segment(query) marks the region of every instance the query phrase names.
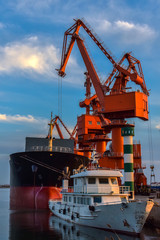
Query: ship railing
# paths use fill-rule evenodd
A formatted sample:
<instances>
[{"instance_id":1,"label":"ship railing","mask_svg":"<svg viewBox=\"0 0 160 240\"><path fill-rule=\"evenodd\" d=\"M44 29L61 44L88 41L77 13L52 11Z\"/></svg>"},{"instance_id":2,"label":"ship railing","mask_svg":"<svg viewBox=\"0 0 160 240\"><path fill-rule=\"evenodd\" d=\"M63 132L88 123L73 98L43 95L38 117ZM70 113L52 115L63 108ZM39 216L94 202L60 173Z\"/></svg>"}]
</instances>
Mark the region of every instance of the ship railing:
<instances>
[{"instance_id":1,"label":"ship railing","mask_svg":"<svg viewBox=\"0 0 160 240\"><path fill-rule=\"evenodd\" d=\"M135 145L140 145L140 140L135 140L134 138L133 143Z\"/></svg>"},{"instance_id":2,"label":"ship railing","mask_svg":"<svg viewBox=\"0 0 160 240\"><path fill-rule=\"evenodd\" d=\"M134 163L134 168L141 169L146 169L146 164L144 164ZM142 172L143 172L143 171L142 170Z\"/></svg>"},{"instance_id":3,"label":"ship railing","mask_svg":"<svg viewBox=\"0 0 160 240\"><path fill-rule=\"evenodd\" d=\"M120 186L119 189L119 193L122 194L126 194L130 193L130 186Z\"/></svg>"},{"instance_id":4,"label":"ship railing","mask_svg":"<svg viewBox=\"0 0 160 240\"><path fill-rule=\"evenodd\" d=\"M122 152L109 152L107 155L110 157L123 157L124 155L124 153Z\"/></svg>"},{"instance_id":5,"label":"ship railing","mask_svg":"<svg viewBox=\"0 0 160 240\"><path fill-rule=\"evenodd\" d=\"M73 153L73 150L69 147L54 146L52 147L52 151L56 152L60 152ZM49 146L34 146L30 149L33 151L50 151L50 150Z\"/></svg>"},{"instance_id":6,"label":"ship railing","mask_svg":"<svg viewBox=\"0 0 160 240\"><path fill-rule=\"evenodd\" d=\"M52 149L52 151L59 152L63 152L72 153L73 152L71 148L67 147L53 146Z\"/></svg>"},{"instance_id":7,"label":"ship railing","mask_svg":"<svg viewBox=\"0 0 160 240\"><path fill-rule=\"evenodd\" d=\"M141 153L139 153L135 151L134 150L133 155L135 158L140 158L141 157Z\"/></svg>"}]
</instances>

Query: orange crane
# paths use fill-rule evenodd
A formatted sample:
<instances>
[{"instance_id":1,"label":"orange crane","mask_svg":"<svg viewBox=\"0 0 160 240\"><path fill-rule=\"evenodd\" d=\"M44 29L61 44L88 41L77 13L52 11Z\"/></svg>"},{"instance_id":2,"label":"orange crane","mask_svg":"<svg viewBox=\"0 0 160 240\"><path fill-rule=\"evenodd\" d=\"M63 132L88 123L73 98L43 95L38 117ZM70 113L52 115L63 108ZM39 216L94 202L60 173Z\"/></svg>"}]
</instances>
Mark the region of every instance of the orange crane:
<instances>
[{"instance_id":1,"label":"orange crane","mask_svg":"<svg viewBox=\"0 0 160 240\"><path fill-rule=\"evenodd\" d=\"M116 62L97 37L84 21L78 19L73 26L72 26L65 32L64 37L62 53L61 64L58 74L63 78L65 75L65 69L73 47L75 42L76 41L87 70L86 87L86 99L80 103L80 107L86 107L86 113L78 118L77 122L78 128L77 126L78 141L79 145L83 147L84 153L87 152L86 156L89 157L91 143L96 143L98 151L104 153L106 148L106 144L110 139L105 135L111 131L112 131L112 154L102 157L101 165L114 168L124 168L123 159L123 139L121 135L121 128L126 125L125 118L130 118L137 117L143 120L148 120L148 99L149 93L146 86L141 66L140 61L133 57L130 53L126 53L118 64ZM79 35L79 31L82 26L83 28L96 44L102 52L113 65L113 70L110 76L106 81L105 84L102 84L87 51L83 40ZM139 85L142 91L131 91L127 92L127 83L131 81ZM95 89L96 95L90 96L91 81ZM128 63L127 67L123 67L122 64L126 59ZM92 106L94 115L90 115L90 105ZM136 161L141 168L141 158ZM68 37L71 37L69 44L68 42Z\"/></svg>"},{"instance_id":2,"label":"orange crane","mask_svg":"<svg viewBox=\"0 0 160 240\"><path fill-rule=\"evenodd\" d=\"M145 108L148 104L148 100L147 96L149 95L144 79L139 60L136 61L139 67L140 73L139 75L137 71L133 60L136 60L128 53L126 57L130 65L130 70L123 68L120 64L116 63L112 56L107 51L100 42L82 20L78 19L73 26L66 31L64 35L61 63L60 69L58 70L58 74L63 77L65 74L65 69L70 55L75 42L76 41L81 54L92 82L100 103L102 110L103 114L107 117L115 119L116 118L123 118L123 112L125 109L125 116L127 112L128 113L126 117L138 117L144 120L148 120L148 109ZM106 85L102 85L91 60L88 53L83 41L78 34L80 27L83 27L85 31L86 31L96 44L110 61L119 73L116 82L115 86L119 87L118 91L116 91L116 96L112 94L106 96L106 89L107 89ZM128 95L122 94L117 94L122 92L121 90L125 91L126 83L130 80L141 86L142 92L135 92L125 93ZM67 39L68 41L68 36L71 36L71 40L68 45ZM122 104L117 107L117 102L120 101ZM112 103L112 110L110 107L110 100ZM127 98L128 102L125 102ZM139 106L137 109L137 104ZM116 83L119 82L119 84Z\"/></svg>"}]
</instances>

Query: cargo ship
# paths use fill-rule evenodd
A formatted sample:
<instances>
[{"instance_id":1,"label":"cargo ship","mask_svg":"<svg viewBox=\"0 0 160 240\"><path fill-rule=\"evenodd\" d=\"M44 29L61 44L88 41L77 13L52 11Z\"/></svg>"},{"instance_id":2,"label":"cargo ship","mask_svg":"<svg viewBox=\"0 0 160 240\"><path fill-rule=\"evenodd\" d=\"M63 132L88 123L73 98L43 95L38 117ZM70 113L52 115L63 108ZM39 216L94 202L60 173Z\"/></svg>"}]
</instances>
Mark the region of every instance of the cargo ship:
<instances>
[{"instance_id":1,"label":"cargo ship","mask_svg":"<svg viewBox=\"0 0 160 240\"><path fill-rule=\"evenodd\" d=\"M62 178L69 176L69 174L73 172L73 170L87 165L89 161L87 157L81 156L74 153L74 139L55 139L51 137L51 130L53 130L53 125L49 123L50 127L49 137L45 138L38 138L26 137L26 144L24 152L20 152L14 153L10 155L10 209L48 209L48 201L51 199L61 199L61 186Z\"/></svg>"}]
</instances>

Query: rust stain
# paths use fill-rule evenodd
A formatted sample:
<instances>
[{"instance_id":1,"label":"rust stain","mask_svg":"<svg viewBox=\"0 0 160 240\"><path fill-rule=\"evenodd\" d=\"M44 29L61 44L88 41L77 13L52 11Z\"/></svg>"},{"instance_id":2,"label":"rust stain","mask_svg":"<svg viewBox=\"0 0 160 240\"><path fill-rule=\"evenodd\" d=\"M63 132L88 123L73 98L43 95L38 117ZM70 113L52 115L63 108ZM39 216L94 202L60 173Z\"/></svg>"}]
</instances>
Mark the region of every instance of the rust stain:
<instances>
[{"instance_id":1,"label":"rust stain","mask_svg":"<svg viewBox=\"0 0 160 240\"><path fill-rule=\"evenodd\" d=\"M124 226L129 227L130 227L130 223L129 225L126 219L123 221L124 225Z\"/></svg>"}]
</instances>

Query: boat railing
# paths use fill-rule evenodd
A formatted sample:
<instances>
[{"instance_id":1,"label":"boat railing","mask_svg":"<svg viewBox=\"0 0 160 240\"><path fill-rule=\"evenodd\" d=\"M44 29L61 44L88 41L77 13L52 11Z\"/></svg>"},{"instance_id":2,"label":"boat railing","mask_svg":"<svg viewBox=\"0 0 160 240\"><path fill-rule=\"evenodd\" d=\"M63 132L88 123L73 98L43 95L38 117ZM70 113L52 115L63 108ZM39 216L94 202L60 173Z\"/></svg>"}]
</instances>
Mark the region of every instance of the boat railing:
<instances>
[{"instance_id":1,"label":"boat railing","mask_svg":"<svg viewBox=\"0 0 160 240\"><path fill-rule=\"evenodd\" d=\"M107 186L103 187L97 186L98 187L80 186L76 186L73 188L74 187L70 187L67 189L63 189L62 192L72 193L74 189L74 192L78 193L89 194L87 193L91 194L93 193L106 194L126 194L130 193L130 187L128 186Z\"/></svg>"},{"instance_id":2,"label":"boat railing","mask_svg":"<svg viewBox=\"0 0 160 240\"><path fill-rule=\"evenodd\" d=\"M108 202L100 203L101 206L102 205L107 205L120 204L123 202L121 201L111 201L113 202ZM95 203L92 205L96 206L99 205L99 203Z\"/></svg>"},{"instance_id":3,"label":"boat railing","mask_svg":"<svg viewBox=\"0 0 160 240\"><path fill-rule=\"evenodd\" d=\"M73 193L74 191L74 187L73 186L69 186L68 189L63 189L62 187L61 192L62 193Z\"/></svg>"},{"instance_id":4,"label":"boat railing","mask_svg":"<svg viewBox=\"0 0 160 240\"><path fill-rule=\"evenodd\" d=\"M54 146L52 148L53 153L54 152L60 152L73 153L72 149L69 147ZM31 150L34 151L50 151L50 150L49 146L33 146Z\"/></svg>"}]
</instances>

